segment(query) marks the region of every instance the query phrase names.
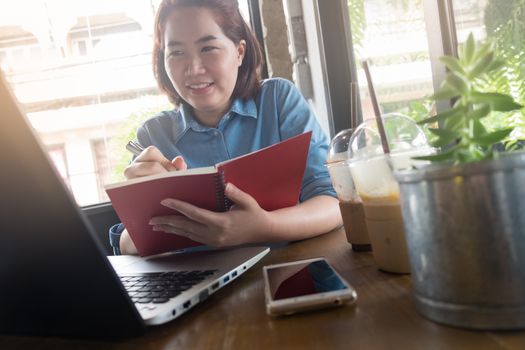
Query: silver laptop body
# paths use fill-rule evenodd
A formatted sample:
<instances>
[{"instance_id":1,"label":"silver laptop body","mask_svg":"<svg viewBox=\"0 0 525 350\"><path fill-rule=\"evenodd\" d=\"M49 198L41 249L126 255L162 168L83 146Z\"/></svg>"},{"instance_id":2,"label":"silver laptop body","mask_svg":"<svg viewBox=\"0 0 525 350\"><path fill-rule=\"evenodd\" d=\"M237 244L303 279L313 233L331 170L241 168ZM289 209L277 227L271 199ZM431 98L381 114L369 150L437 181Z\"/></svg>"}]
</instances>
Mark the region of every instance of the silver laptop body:
<instances>
[{"instance_id":1,"label":"silver laptop body","mask_svg":"<svg viewBox=\"0 0 525 350\"><path fill-rule=\"evenodd\" d=\"M132 256L106 257L103 248L86 217L79 209L67 188L56 171L30 125L20 109L4 77L0 71L0 324L0 333L108 337L136 335L144 332L146 325L162 324L183 314L223 286L232 282L270 251L267 247L249 247L236 249L169 254L146 258ZM166 274L177 275L174 271L195 271L200 276L197 282L187 290L180 291L163 304L156 300L138 300L136 287L131 297L126 290L136 280L140 282L147 275L156 274L156 279ZM173 280L170 287L178 285Z\"/></svg>"},{"instance_id":2,"label":"silver laptop body","mask_svg":"<svg viewBox=\"0 0 525 350\"><path fill-rule=\"evenodd\" d=\"M128 292L133 299L137 299L135 305L147 325L158 325L169 321L181 315L224 286L237 278L251 267L270 251L268 247L246 247L226 250L217 250L169 254L143 258L135 256L112 256L108 257L113 267L121 279L162 272L166 275L173 271L198 271L205 272L206 277L192 287L171 298L165 303L155 303L155 298L146 298L153 300L140 304L141 298L135 297L136 293L148 293L137 291ZM130 287L134 288L133 281L128 282L124 280L123 284L130 283Z\"/></svg>"}]
</instances>

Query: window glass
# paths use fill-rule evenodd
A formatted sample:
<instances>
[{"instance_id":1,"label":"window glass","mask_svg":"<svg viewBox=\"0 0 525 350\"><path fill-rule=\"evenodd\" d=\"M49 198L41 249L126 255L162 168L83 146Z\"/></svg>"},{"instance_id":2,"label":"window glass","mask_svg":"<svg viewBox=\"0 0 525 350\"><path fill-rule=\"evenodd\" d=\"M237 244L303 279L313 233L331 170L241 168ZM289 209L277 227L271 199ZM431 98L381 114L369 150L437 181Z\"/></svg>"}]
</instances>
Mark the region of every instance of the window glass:
<instances>
[{"instance_id":1,"label":"window glass","mask_svg":"<svg viewBox=\"0 0 525 350\"><path fill-rule=\"evenodd\" d=\"M65 0L18 0L0 2L0 65L33 126L46 146L52 160L80 205L89 205L109 200L103 188L105 184L123 179L122 171L130 159L130 154L125 149L125 142L135 138L135 131L142 121L162 110L172 108L165 96L159 94L152 72L151 55L154 14L161 0ZM248 19L247 0L239 1L244 14Z\"/></svg>"},{"instance_id":2,"label":"window glass","mask_svg":"<svg viewBox=\"0 0 525 350\"><path fill-rule=\"evenodd\" d=\"M453 0L453 5L454 17L456 24L456 35L459 43L463 43L467 39L468 35L472 32L477 40L484 40L486 37L485 20L484 22L485 15L485 11L487 0L463 0L459 1ZM513 0L503 0L502 3L506 3L508 1L515 1Z\"/></svg>"},{"instance_id":3,"label":"window glass","mask_svg":"<svg viewBox=\"0 0 525 350\"><path fill-rule=\"evenodd\" d=\"M240 0L239 2L238 0L239 7L241 14L247 23L250 24L249 6L248 1L250 0Z\"/></svg>"},{"instance_id":4,"label":"window glass","mask_svg":"<svg viewBox=\"0 0 525 350\"><path fill-rule=\"evenodd\" d=\"M521 104L525 104L525 58L525 2L521 0L453 0L453 8L459 46L463 43L471 32L477 41L490 40L494 42L496 54L499 58L504 59L506 63L504 67L491 73L487 79L477 82L478 88L482 91L495 91L509 93ZM494 113L488 117L483 119L484 125L490 129L496 129L508 126L516 126L515 130L506 142L509 147L519 140L525 140L525 115L523 111L504 113Z\"/></svg>"},{"instance_id":5,"label":"window glass","mask_svg":"<svg viewBox=\"0 0 525 350\"><path fill-rule=\"evenodd\" d=\"M63 180L67 181L68 175L64 146L62 145L48 145L47 148L48 153L54 164L59 174Z\"/></svg>"},{"instance_id":6,"label":"window glass","mask_svg":"<svg viewBox=\"0 0 525 350\"><path fill-rule=\"evenodd\" d=\"M362 60L367 59L370 63L371 73L377 97L383 113L396 112L401 112L418 119L422 119L428 114L431 105L427 98L433 93L432 77L422 0L349 0L348 3L354 53L358 72L358 78L363 114L363 119L375 118L370 99L366 79L361 64Z\"/></svg>"}]
</instances>

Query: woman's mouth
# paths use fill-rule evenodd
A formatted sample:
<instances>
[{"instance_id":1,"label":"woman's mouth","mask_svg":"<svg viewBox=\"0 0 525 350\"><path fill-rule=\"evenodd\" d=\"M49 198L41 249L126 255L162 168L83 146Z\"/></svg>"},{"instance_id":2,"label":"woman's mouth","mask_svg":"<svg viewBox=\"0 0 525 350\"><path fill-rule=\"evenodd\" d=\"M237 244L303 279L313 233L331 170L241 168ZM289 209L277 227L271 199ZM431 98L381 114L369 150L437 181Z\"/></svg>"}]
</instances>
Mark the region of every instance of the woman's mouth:
<instances>
[{"instance_id":1,"label":"woman's mouth","mask_svg":"<svg viewBox=\"0 0 525 350\"><path fill-rule=\"evenodd\" d=\"M190 89L191 90L195 92L203 92L207 89L213 85L213 83L209 82L207 83L189 84L188 86Z\"/></svg>"}]
</instances>

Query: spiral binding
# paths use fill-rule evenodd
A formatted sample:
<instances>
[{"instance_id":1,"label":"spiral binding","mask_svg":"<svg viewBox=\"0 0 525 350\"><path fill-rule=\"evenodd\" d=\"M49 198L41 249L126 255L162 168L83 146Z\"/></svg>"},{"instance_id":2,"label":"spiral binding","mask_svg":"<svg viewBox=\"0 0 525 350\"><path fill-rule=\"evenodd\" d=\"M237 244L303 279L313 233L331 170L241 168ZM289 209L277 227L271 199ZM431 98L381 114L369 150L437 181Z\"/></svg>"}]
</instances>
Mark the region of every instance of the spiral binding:
<instances>
[{"instance_id":1,"label":"spiral binding","mask_svg":"<svg viewBox=\"0 0 525 350\"><path fill-rule=\"evenodd\" d=\"M216 188L216 194L217 207L218 211L223 212L229 210L230 208L233 204L233 202L225 196L225 186L224 171L220 170L218 172L218 177L217 175L215 184Z\"/></svg>"}]
</instances>

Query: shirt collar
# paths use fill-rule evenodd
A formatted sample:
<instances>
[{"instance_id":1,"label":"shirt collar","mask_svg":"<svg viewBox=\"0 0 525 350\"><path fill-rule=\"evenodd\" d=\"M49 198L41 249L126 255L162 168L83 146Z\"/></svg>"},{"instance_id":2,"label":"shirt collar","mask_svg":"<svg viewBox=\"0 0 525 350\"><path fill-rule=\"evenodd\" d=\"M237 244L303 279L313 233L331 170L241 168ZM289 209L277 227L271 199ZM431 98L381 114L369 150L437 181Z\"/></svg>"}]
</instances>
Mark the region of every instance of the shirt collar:
<instances>
[{"instance_id":1,"label":"shirt collar","mask_svg":"<svg viewBox=\"0 0 525 350\"><path fill-rule=\"evenodd\" d=\"M186 103L182 103L180 107L180 111L182 118L184 121L185 128L183 133L190 129L190 128L196 131L204 131L209 129L209 127L204 126L197 122L197 121L194 117L190 107Z\"/></svg>"},{"instance_id":2,"label":"shirt collar","mask_svg":"<svg viewBox=\"0 0 525 350\"><path fill-rule=\"evenodd\" d=\"M237 98L233 103L230 109L230 111L235 113L241 116L251 117L255 119L257 119L257 110L255 102L252 98L247 100L244 100Z\"/></svg>"},{"instance_id":3,"label":"shirt collar","mask_svg":"<svg viewBox=\"0 0 525 350\"><path fill-rule=\"evenodd\" d=\"M230 108L224 115L219 123L219 127L223 126L232 114L233 113L237 115L245 117L249 117L257 119L257 110L255 102L253 99L243 100L239 98L235 99ZM180 108L180 112L184 121L185 127L182 134L190 128L196 131L206 131L213 128L203 125L198 122L195 118L191 109L187 104L183 103Z\"/></svg>"}]
</instances>

